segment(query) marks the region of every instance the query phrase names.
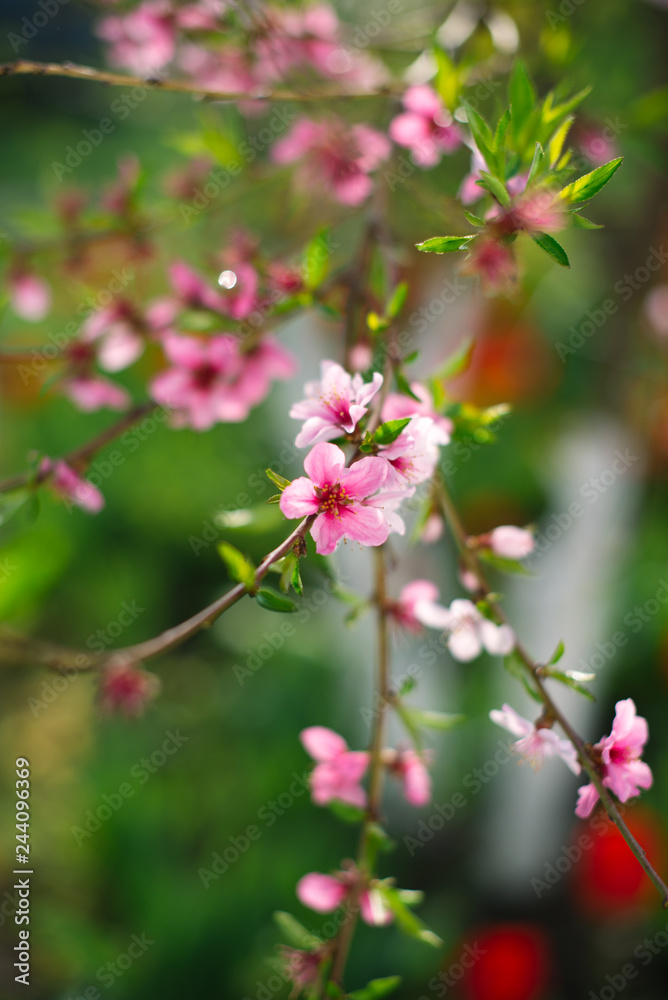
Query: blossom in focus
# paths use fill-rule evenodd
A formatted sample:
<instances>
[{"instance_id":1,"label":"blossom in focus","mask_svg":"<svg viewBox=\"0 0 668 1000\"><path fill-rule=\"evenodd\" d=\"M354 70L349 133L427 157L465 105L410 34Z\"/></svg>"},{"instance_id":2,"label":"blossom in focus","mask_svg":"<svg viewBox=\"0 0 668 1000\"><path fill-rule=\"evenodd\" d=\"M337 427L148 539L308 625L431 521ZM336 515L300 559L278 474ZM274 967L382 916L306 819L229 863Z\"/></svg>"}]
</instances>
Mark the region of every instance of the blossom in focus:
<instances>
[{"instance_id":1,"label":"blossom in focus","mask_svg":"<svg viewBox=\"0 0 668 1000\"><path fill-rule=\"evenodd\" d=\"M73 504L90 513L98 513L105 505L104 497L98 488L83 478L72 468L68 464L61 460L54 461L45 457L39 465L39 478L47 482L54 494L69 504Z\"/></svg>"},{"instance_id":2,"label":"blossom in focus","mask_svg":"<svg viewBox=\"0 0 668 1000\"><path fill-rule=\"evenodd\" d=\"M334 799L361 808L366 805L367 798L365 790L359 785L369 764L369 753L361 751L350 751L343 737L326 727L314 726L300 732L300 739L305 749L317 763L311 775L310 782L313 801L318 805L326 805Z\"/></svg>"},{"instance_id":3,"label":"blossom in focus","mask_svg":"<svg viewBox=\"0 0 668 1000\"><path fill-rule=\"evenodd\" d=\"M39 322L48 315L52 302L51 288L46 281L30 271L17 271L9 275L8 281L9 289L10 305L15 314L27 322Z\"/></svg>"},{"instance_id":4,"label":"blossom in focus","mask_svg":"<svg viewBox=\"0 0 668 1000\"><path fill-rule=\"evenodd\" d=\"M302 877L296 886L296 894L302 904L319 913L331 912L339 907L351 893L359 876L355 870L329 875L313 872ZM359 897L360 913L365 922L373 926L380 926L390 923L393 919L393 913L385 903L381 894L377 889L372 887L362 891Z\"/></svg>"},{"instance_id":5,"label":"blossom in focus","mask_svg":"<svg viewBox=\"0 0 668 1000\"><path fill-rule=\"evenodd\" d=\"M102 676L100 692L101 709L109 713L119 711L130 717L140 716L144 711L147 704L157 696L161 688L161 682L157 676L140 668L130 661L123 661L106 666Z\"/></svg>"},{"instance_id":6,"label":"blossom in focus","mask_svg":"<svg viewBox=\"0 0 668 1000\"><path fill-rule=\"evenodd\" d=\"M391 603L388 610L394 621L402 627L413 632L422 632L423 625L416 615L416 610L419 604L424 603L434 604L439 598L439 591L435 584L428 580L418 579L407 584L400 590L397 600Z\"/></svg>"},{"instance_id":7,"label":"blossom in focus","mask_svg":"<svg viewBox=\"0 0 668 1000\"><path fill-rule=\"evenodd\" d=\"M637 716L634 701L630 698L616 702L616 712L611 734L601 739L593 748L594 753L600 756L602 784L613 792L622 803L639 794L640 790L650 788L654 779L649 766L640 759L648 737L648 728L646 718ZM584 819L590 815L600 795L594 784L590 783L579 789L576 815Z\"/></svg>"},{"instance_id":8,"label":"blossom in focus","mask_svg":"<svg viewBox=\"0 0 668 1000\"><path fill-rule=\"evenodd\" d=\"M360 205L372 191L372 182L369 176L390 154L390 142L384 135L367 125L357 124L349 127L340 119L318 122L303 118L294 124L288 134L273 145L272 154L274 161L281 164L301 161L300 186L306 190L319 189L346 206Z\"/></svg>"},{"instance_id":9,"label":"blossom in focus","mask_svg":"<svg viewBox=\"0 0 668 1000\"><path fill-rule=\"evenodd\" d=\"M463 663L476 659L484 649L492 655L507 655L513 649L515 641L513 630L507 625L498 625L484 617L473 602L466 599L455 599L448 609L434 603L422 602L416 606L415 613L418 620L428 627L444 630L447 634L447 644L452 656Z\"/></svg>"},{"instance_id":10,"label":"blossom in focus","mask_svg":"<svg viewBox=\"0 0 668 1000\"><path fill-rule=\"evenodd\" d=\"M568 739L560 738L551 728L539 726L522 717L509 704L504 704L501 710L493 710L488 714L493 722L521 738L513 744L513 750L537 770L547 757L559 756L574 774L579 774L581 769L574 746Z\"/></svg>"},{"instance_id":11,"label":"blossom in focus","mask_svg":"<svg viewBox=\"0 0 668 1000\"><path fill-rule=\"evenodd\" d=\"M81 337L84 342L95 342L97 347L97 359L100 367L109 372L122 370L135 362L144 351L145 341L138 328L138 319L129 303L118 300L111 305L95 311L88 316L81 329Z\"/></svg>"},{"instance_id":12,"label":"blossom in focus","mask_svg":"<svg viewBox=\"0 0 668 1000\"><path fill-rule=\"evenodd\" d=\"M351 375L335 362L324 360L321 364L321 380L307 383L305 387L306 398L292 406L290 413L291 418L306 421L295 441L296 447L307 447L322 441L327 441L355 430L359 421L367 412L368 404L382 386L383 378L380 373L374 373L372 381L365 384L360 374Z\"/></svg>"},{"instance_id":13,"label":"blossom in focus","mask_svg":"<svg viewBox=\"0 0 668 1000\"><path fill-rule=\"evenodd\" d=\"M390 463L395 482L399 485L405 483L416 485L431 478L438 464L440 455L439 446L449 443L450 438L437 423L429 417L413 417L392 444L379 447L378 455Z\"/></svg>"},{"instance_id":14,"label":"blossom in focus","mask_svg":"<svg viewBox=\"0 0 668 1000\"><path fill-rule=\"evenodd\" d=\"M403 498L412 495L413 490L380 492L387 477L389 466L383 459L371 456L360 459L349 468L345 468L345 456L342 450L333 444L322 442L315 446L305 458L304 465L307 477L298 477L283 491L280 501L280 509L287 518L300 518L316 514L316 518L310 530L319 554L327 555L333 552L341 538L346 537L371 546L383 544L391 531L404 532L403 521L394 511Z\"/></svg>"},{"instance_id":15,"label":"blossom in focus","mask_svg":"<svg viewBox=\"0 0 668 1000\"><path fill-rule=\"evenodd\" d=\"M403 97L404 111L392 120L389 130L390 137L397 143L410 149L415 163L423 167L432 167L438 163L442 155L454 152L462 144L462 133L460 127L455 123L436 92L427 83L409 87Z\"/></svg>"},{"instance_id":16,"label":"blossom in focus","mask_svg":"<svg viewBox=\"0 0 668 1000\"><path fill-rule=\"evenodd\" d=\"M171 61L175 54L176 34L170 0L145 0L139 6L125 14L106 17L97 25L96 32L99 37L110 45L109 59L112 64L142 75L154 73Z\"/></svg>"}]
</instances>

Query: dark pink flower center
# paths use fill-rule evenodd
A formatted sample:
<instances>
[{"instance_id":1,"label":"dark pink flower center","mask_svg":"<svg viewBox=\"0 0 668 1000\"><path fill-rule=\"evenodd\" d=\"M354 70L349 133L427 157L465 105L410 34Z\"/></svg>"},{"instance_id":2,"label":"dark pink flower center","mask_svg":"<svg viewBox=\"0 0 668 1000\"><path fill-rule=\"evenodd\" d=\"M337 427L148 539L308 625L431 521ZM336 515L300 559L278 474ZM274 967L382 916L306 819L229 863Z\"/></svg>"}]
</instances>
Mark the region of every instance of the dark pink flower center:
<instances>
[{"instance_id":1,"label":"dark pink flower center","mask_svg":"<svg viewBox=\"0 0 668 1000\"><path fill-rule=\"evenodd\" d=\"M318 513L330 513L340 517L340 507L352 505L354 501L348 497L346 490L342 487L340 483L336 483L314 488L319 501Z\"/></svg>"},{"instance_id":2,"label":"dark pink flower center","mask_svg":"<svg viewBox=\"0 0 668 1000\"><path fill-rule=\"evenodd\" d=\"M610 763L619 765L622 764L627 764L636 759L631 748L627 746L616 744L609 750Z\"/></svg>"},{"instance_id":3,"label":"dark pink flower center","mask_svg":"<svg viewBox=\"0 0 668 1000\"><path fill-rule=\"evenodd\" d=\"M208 390L218 377L219 373L218 369L210 363L206 362L196 368L193 372L193 379L196 387L203 390Z\"/></svg>"}]
</instances>

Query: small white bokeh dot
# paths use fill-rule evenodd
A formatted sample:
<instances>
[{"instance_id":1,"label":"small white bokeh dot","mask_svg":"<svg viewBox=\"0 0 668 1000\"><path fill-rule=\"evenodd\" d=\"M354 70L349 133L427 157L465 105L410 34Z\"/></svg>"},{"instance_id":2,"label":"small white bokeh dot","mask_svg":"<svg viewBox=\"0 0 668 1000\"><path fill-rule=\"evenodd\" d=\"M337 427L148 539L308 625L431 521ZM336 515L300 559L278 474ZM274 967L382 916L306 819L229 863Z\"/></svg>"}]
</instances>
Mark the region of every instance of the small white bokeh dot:
<instances>
[{"instance_id":1,"label":"small white bokeh dot","mask_svg":"<svg viewBox=\"0 0 668 1000\"><path fill-rule=\"evenodd\" d=\"M224 270L218 277L218 284L223 287L229 289L233 288L237 282L237 276L233 270Z\"/></svg>"}]
</instances>

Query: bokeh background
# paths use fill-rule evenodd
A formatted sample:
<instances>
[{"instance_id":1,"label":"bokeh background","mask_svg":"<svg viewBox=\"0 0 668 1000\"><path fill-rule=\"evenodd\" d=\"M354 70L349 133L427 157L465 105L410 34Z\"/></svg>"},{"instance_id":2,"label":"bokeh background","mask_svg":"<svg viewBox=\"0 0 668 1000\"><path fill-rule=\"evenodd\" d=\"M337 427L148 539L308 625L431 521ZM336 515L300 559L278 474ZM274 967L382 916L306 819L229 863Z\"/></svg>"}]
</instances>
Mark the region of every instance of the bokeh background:
<instances>
[{"instance_id":1,"label":"bokeh background","mask_svg":"<svg viewBox=\"0 0 668 1000\"><path fill-rule=\"evenodd\" d=\"M96 995L122 1000L192 996L258 1000L289 994L268 961L278 941L272 911L287 908L316 931L324 921L298 904L293 887L304 871L328 871L354 851L355 830L293 791L309 764L296 735L307 724L331 725L357 747L367 742L374 643L369 619L344 624L348 607L332 596L317 565L305 566L306 600L292 619L241 602L206 632L155 664L164 692L139 722L100 716L94 677L3 665L1 676L0 771L3 783L0 875L1 995L63 1000ZM668 308L655 290L667 281L666 160L668 10L663 3L558 1L456 5L459 19L492 14L517 28L519 48L542 93L566 78L573 90L591 83L573 138L583 158L606 126L625 164L589 212L605 230L568 233L569 274L525 249L526 288L513 303L483 298L469 287L416 338L418 377L469 334L477 338L471 369L452 386L453 397L484 405L509 402L514 408L490 446L452 445L443 463L471 533L503 523L537 524L539 547L529 579L498 579L515 624L538 659L564 639L568 668L596 671L593 706L565 691L558 694L584 736L594 741L610 728L616 699L632 696L651 727L647 754L656 784L625 816L664 875L668 864L668 504ZM489 658L462 666L418 640L395 637L393 675L417 666L416 702L467 716L465 724L435 738L434 800L442 809L413 810L390 788L386 822L398 844L381 871L427 894L419 913L446 943L441 953L389 930L360 929L349 962L350 987L387 973L402 974L401 1000L461 995L483 1000L545 1000L625 994L643 1000L665 998L668 957L667 913L615 833L574 819L576 780L556 762L537 775L504 760L507 737L486 715L503 701L527 708L519 685ZM268 466L292 479L301 467L287 410L323 356L341 356L339 325L314 312L282 326L279 336L299 353L302 371L240 425L222 425L203 435L150 422L120 441L123 463L106 476L103 452L96 467L108 505L95 519L44 498L38 511L22 512L0 530L1 556L14 567L0 578L0 617L16 628L78 646L115 632L125 604L136 614L114 644L145 639L202 607L229 584L214 541L225 538L259 560L285 532L263 471ZM263 252L283 256L298 253L317 222L336 226L335 265L353 250L364 218L288 195L289 176L259 162L246 166L207 210L185 220L168 178L196 155L228 154L243 133L254 134L263 119L243 119L229 106L149 93L97 148L59 182L52 166L106 115L117 92L75 80L2 79L2 251L17 237L44 247L41 260L56 289L56 308L39 328L2 311L0 346L40 344L76 317L78 306L107 287L113 268L131 269L130 293L139 303L164 290L164 264L178 255L201 267L241 224L261 237ZM414 242L457 225L453 196L468 165L465 150L426 174L419 172L388 194L391 227L404 250L397 260L412 289L405 316L438 298L455 274L447 259L426 260L410 249ZM24 469L29 450L62 455L111 422L110 414L85 415L4 364L0 369L0 468L5 476ZM57 237L52 206L70 189L88 191L92 221L99 189L113 182L119 158L133 153L145 168L146 245L110 240L73 270ZM28 992L13 982L12 864L14 759L32 761L32 984ZM71 0L17 52L20 57L104 63L91 29L97 11ZM452 547L446 539L430 547L397 541L391 592L416 575L435 578L448 601L460 593ZM446 20L452 6L403 2L383 55L399 69L415 57L413 39ZM500 81L512 57L481 22L461 44L457 58L482 61ZM345 587L363 594L369 585L366 555L347 551L334 561ZM6 0L0 20L0 45L8 61L27 5ZM129 781L133 794L92 832L87 818ZM133 935L151 942L141 956L110 973L99 972L126 954ZM240 857L215 879L201 874L235 842ZM355 118L387 126L389 110L362 101ZM352 25L361 24L374 5L340 3L340 15ZM486 953L458 985L459 959L474 945ZM617 450L631 456L623 473L609 474ZM243 850L247 826L258 826L262 835ZM171 756L159 752L171 733L180 745ZM600 323L601 303L611 299L617 308ZM502 100L500 88L489 95L489 116ZM149 354L139 375L148 377L156 361ZM141 378L125 380L141 399ZM567 524L572 502L584 512ZM581 858L571 846L587 835Z\"/></svg>"}]
</instances>

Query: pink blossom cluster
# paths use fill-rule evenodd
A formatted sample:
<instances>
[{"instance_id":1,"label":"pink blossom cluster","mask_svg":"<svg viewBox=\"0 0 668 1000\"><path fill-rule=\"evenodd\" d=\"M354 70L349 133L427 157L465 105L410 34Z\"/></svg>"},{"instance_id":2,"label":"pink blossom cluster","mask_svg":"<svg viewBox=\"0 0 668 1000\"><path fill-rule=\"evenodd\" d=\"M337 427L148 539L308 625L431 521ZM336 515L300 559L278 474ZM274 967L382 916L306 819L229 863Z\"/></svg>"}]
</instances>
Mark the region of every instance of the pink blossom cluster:
<instances>
[{"instance_id":1,"label":"pink blossom cluster","mask_svg":"<svg viewBox=\"0 0 668 1000\"><path fill-rule=\"evenodd\" d=\"M615 717L610 735L604 737L591 748L591 754L596 762L603 786L612 791L623 804L652 786L653 778L651 768L640 759L648 737L647 719L637 716L634 701L629 698L617 702ZM559 756L574 774L581 774L581 768L576 750L570 740L561 738L554 733L550 722L542 719L533 724L505 703L500 710L490 711L491 720L520 737L512 748L536 769L549 757ZM588 818L599 798L599 791L594 783L590 782L579 789L576 813L580 818Z\"/></svg>"},{"instance_id":2,"label":"pink blossom cluster","mask_svg":"<svg viewBox=\"0 0 668 1000\"><path fill-rule=\"evenodd\" d=\"M221 0L202 0L180 6L170 0L143 0L135 10L102 18L97 27L98 36L108 45L108 57L112 64L146 76L156 76L173 62L201 89L250 95L259 94L271 84L307 74L344 81L369 89L382 82L386 75L382 65L358 48L345 46L341 25L334 10L325 2L314 2L300 9L266 6L251 18L252 24L235 16L235 5ZM248 35L245 44L238 46L234 40L242 30Z\"/></svg>"},{"instance_id":3,"label":"pink blossom cluster","mask_svg":"<svg viewBox=\"0 0 668 1000\"><path fill-rule=\"evenodd\" d=\"M444 155L451 154L459 148L463 141L462 130L445 107L440 97L432 87L426 84L411 86L404 94L402 99L404 111L393 119L390 125L389 135L397 143L411 150L412 158L417 165L426 168L434 167Z\"/></svg>"}]
</instances>

